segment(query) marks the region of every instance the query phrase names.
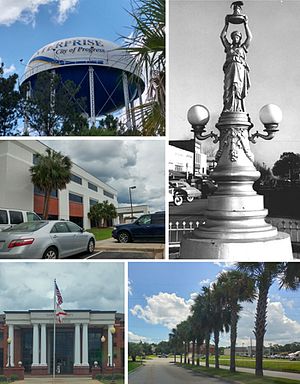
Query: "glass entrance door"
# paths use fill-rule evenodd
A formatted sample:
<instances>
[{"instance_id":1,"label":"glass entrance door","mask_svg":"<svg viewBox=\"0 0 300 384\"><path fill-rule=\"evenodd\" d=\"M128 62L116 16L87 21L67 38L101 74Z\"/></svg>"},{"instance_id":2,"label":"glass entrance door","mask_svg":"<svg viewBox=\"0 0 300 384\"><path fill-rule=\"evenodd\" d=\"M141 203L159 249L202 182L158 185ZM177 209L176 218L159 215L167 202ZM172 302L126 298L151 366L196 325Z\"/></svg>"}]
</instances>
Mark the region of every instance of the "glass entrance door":
<instances>
[{"instance_id":1,"label":"glass entrance door","mask_svg":"<svg viewBox=\"0 0 300 384\"><path fill-rule=\"evenodd\" d=\"M56 329L56 354L55 361L56 373L57 375L62 374L69 374L73 373L74 357L74 329ZM50 333L50 338L51 343L50 350L51 351L50 356L50 363L49 365L52 373L53 371L53 329Z\"/></svg>"}]
</instances>

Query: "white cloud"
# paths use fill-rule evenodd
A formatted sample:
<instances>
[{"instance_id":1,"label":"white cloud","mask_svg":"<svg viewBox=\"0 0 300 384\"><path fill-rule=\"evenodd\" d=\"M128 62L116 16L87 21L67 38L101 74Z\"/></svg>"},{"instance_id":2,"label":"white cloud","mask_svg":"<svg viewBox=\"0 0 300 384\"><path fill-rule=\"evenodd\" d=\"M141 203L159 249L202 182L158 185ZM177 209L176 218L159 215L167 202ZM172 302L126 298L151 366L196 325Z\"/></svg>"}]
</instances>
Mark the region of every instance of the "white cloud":
<instances>
[{"instance_id":1,"label":"white cloud","mask_svg":"<svg viewBox=\"0 0 300 384\"><path fill-rule=\"evenodd\" d=\"M4 75L9 74L15 72L16 68L12 63L10 66L11 67L5 67L3 68L4 74Z\"/></svg>"},{"instance_id":2,"label":"white cloud","mask_svg":"<svg viewBox=\"0 0 300 384\"><path fill-rule=\"evenodd\" d=\"M130 295L134 294L133 293L132 281L128 279L128 294Z\"/></svg>"},{"instance_id":3,"label":"white cloud","mask_svg":"<svg viewBox=\"0 0 300 384\"><path fill-rule=\"evenodd\" d=\"M285 344L296 341L300 339L300 323L297 321L290 318L286 315L285 306L282 300L280 301L270 301L269 299L267 311L267 329L264 340L264 345L267 346L271 343L274 344ZM240 315L240 319L238 323L238 332L237 345L241 346L243 342L247 347L250 343L250 337L252 340L253 347L255 344L255 337L253 332L255 319L256 307L256 302L252 303L243 304L243 309ZM222 345L230 345L229 334L222 336ZM287 306L290 306L289 302Z\"/></svg>"},{"instance_id":4,"label":"white cloud","mask_svg":"<svg viewBox=\"0 0 300 384\"><path fill-rule=\"evenodd\" d=\"M208 277L207 279L201 280L199 283L199 285L208 285L211 281Z\"/></svg>"},{"instance_id":5,"label":"white cloud","mask_svg":"<svg viewBox=\"0 0 300 384\"><path fill-rule=\"evenodd\" d=\"M173 293L160 292L159 294L150 297L146 297L147 306L143 307L140 305L135 305L130 311L132 315L144 320L145 322L156 325L162 325L170 329L175 328L177 324L186 319L190 314L190 307L192 303L192 299L186 300L180 297Z\"/></svg>"},{"instance_id":6,"label":"white cloud","mask_svg":"<svg viewBox=\"0 0 300 384\"><path fill-rule=\"evenodd\" d=\"M44 5L57 4L58 8L58 13L57 18L58 22L63 23L67 18L69 13L74 11L80 0L8 0L0 0L0 7L1 11L0 16L0 24L6 25L8 26L18 21L26 23L34 23L35 17L39 10L40 6Z\"/></svg>"},{"instance_id":7,"label":"white cloud","mask_svg":"<svg viewBox=\"0 0 300 384\"><path fill-rule=\"evenodd\" d=\"M58 12L58 17L57 19L59 23L63 23L67 18L69 13L74 12L78 4L79 0L61 0L59 1Z\"/></svg>"},{"instance_id":8,"label":"white cloud","mask_svg":"<svg viewBox=\"0 0 300 384\"><path fill-rule=\"evenodd\" d=\"M140 341L143 342L152 343L152 341L146 337L135 334L134 333L129 331L128 334L128 338L129 342L139 343Z\"/></svg>"}]
</instances>

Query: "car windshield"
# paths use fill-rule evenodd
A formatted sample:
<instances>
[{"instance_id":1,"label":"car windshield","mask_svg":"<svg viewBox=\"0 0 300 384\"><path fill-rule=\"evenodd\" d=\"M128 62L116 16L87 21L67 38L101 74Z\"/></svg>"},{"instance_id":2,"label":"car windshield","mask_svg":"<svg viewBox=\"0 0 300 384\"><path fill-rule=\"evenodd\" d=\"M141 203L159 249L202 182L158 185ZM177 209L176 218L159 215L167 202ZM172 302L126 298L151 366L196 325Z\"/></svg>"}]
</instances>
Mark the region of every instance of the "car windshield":
<instances>
[{"instance_id":1,"label":"car windshield","mask_svg":"<svg viewBox=\"0 0 300 384\"><path fill-rule=\"evenodd\" d=\"M10 228L4 230L1 232L34 232L45 226L48 223L44 221L36 221L34 222L30 222L22 223Z\"/></svg>"}]
</instances>

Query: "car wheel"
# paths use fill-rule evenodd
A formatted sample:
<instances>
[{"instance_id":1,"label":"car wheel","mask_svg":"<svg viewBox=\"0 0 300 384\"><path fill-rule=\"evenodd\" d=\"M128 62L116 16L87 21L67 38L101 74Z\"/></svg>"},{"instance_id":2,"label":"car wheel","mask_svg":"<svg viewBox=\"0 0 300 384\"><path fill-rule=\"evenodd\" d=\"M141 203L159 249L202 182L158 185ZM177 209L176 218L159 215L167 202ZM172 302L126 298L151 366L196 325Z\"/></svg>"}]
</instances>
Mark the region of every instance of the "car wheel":
<instances>
[{"instance_id":1,"label":"car wheel","mask_svg":"<svg viewBox=\"0 0 300 384\"><path fill-rule=\"evenodd\" d=\"M58 252L56 248L54 247L49 247L44 253L43 255L43 259L57 259L58 257Z\"/></svg>"},{"instance_id":2,"label":"car wheel","mask_svg":"<svg viewBox=\"0 0 300 384\"><path fill-rule=\"evenodd\" d=\"M187 196L187 198L186 198L188 202L192 202L194 199L194 197L192 196Z\"/></svg>"},{"instance_id":3,"label":"car wheel","mask_svg":"<svg viewBox=\"0 0 300 384\"><path fill-rule=\"evenodd\" d=\"M183 201L183 200L182 196L178 195L175 195L174 198L174 203L177 207L178 206L182 205Z\"/></svg>"},{"instance_id":4,"label":"car wheel","mask_svg":"<svg viewBox=\"0 0 300 384\"><path fill-rule=\"evenodd\" d=\"M87 250L88 253L91 254L94 252L95 247L95 243L93 239L90 239L88 243Z\"/></svg>"},{"instance_id":5,"label":"car wheel","mask_svg":"<svg viewBox=\"0 0 300 384\"><path fill-rule=\"evenodd\" d=\"M118 241L121 243L127 243L131 241L131 238L129 233L125 231L121 231L118 235Z\"/></svg>"}]
</instances>

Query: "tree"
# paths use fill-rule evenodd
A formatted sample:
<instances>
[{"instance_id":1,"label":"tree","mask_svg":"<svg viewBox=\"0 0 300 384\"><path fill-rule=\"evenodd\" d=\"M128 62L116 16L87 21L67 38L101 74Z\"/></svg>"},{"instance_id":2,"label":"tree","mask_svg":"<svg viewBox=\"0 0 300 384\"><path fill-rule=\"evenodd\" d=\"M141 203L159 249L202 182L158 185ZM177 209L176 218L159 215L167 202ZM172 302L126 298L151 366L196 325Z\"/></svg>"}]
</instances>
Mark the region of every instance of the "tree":
<instances>
[{"instance_id":1,"label":"tree","mask_svg":"<svg viewBox=\"0 0 300 384\"><path fill-rule=\"evenodd\" d=\"M87 129L89 125L85 116L84 117L85 105L84 100L76 97L79 89L71 80L62 83L61 76L48 72L44 72L37 75L34 88L29 97L27 96L28 84L26 83L22 86L21 91L23 96L22 103L22 113L31 131L41 136L60 136L81 134L82 130Z\"/></svg>"},{"instance_id":2,"label":"tree","mask_svg":"<svg viewBox=\"0 0 300 384\"><path fill-rule=\"evenodd\" d=\"M235 364L235 351L237 335L237 325L239 317L239 313L243 307L239 304L246 301L251 303L255 297L255 288L254 281L247 274L237 270L232 270L227 272L222 272L219 276L217 280L217 284L223 292L223 304L224 308L230 312L230 339L231 343L230 350L230 371L234 373L236 369Z\"/></svg>"},{"instance_id":3,"label":"tree","mask_svg":"<svg viewBox=\"0 0 300 384\"><path fill-rule=\"evenodd\" d=\"M52 190L60 190L65 189L67 184L71 181L71 170L72 164L70 158L61 154L60 152L56 152L48 148L46 151L46 154L36 154L36 164L30 168L31 175L31 179L34 185L38 188L45 193L44 199L43 218L46 219L48 218L49 203L50 197Z\"/></svg>"},{"instance_id":4,"label":"tree","mask_svg":"<svg viewBox=\"0 0 300 384\"><path fill-rule=\"evenodd\" d=\"M256 339L256 376L263 376L263 352L264 336L266 332L267 320L267 303L269 290L271 286L276 278L280 278L280 287L283 288L296 290L300 285L300 266L296 263L288 263L279 262L275 263L238 263L238 270L248 274L255 284L258 290L258 298L256 310L254 332Z\"/></svg>"},{"instance_id":5,"label":"tree","mask_svg":"<svg viewBox=\"0 0 300 384\"><path fill-rule=\"evenodd\" d=\"M131 37L125 37L126 43L123 48L133 57L132 62L135 66L136 73L143 73L145 76L147 89L148 89L146 102L140 106L134 108L132 112L136 114L137 125L142 131L143 135L163 135L165 132L165 0L133 0L134 6L132 12L129 12L133 18L133 33Z\"/></svg>"},{"instance_id":6,"label":"tree","mask_svg":"<svg viewBox=\"0 0 300 384\"><path fill-rule=\"evenodd\" d=\"M292 152L285 152L280 156L280 160L276 161L273 167L273 174L282 178L287 178L292 181L294 181L299 179L300 169L300 154L296 154Z\"/></svg>"},{"instance_id":7,"label":"tree","mask_svg":"<svg viewBox=\"0 0 300 384\"><path fill-rule=\"evenodd\" d=\"M135 362L137 356L141 356L143 353L143 347L142 342L138 343L129 342L128 345L128 355L131 356L133 362Z\"/></svg>"},{"instance_id":8,"label":"tree","mask_svg":"<svg viewBox=\"0 0 300 384\"><path fill-rule=\"evenodd\" d=\"M258 187L260 185L268 185L270 186L274 180L274 176L271 169L268 167L263 163L255 162L254 165L256 169L260 172L260 177L259 179L255 181L254 186Z\"/></svg>"},{"instance_id":9,"label":"tree","mask_svg":"<svg viewBox=\"0 0 300 384\"><path fill-rule=\"evenodd\" d=\"M108 227L108 221L112 219L117 217L117 212L115 207L112 203L108 203L107 199L104 202L95 204L90 208L90 212L88 214L88 219L93 220L98 228L101 226L102 220L104 221L104 226Z\"/></svg>"},{"instance_id":10,"label":"tree","mask_svg":"<svg viewBox=\"0 0 300 384\"><path fill-rule=\"evenodd\" d=\"M18 75L16 74L11 75L6 78L2 75L5 73L3 69L4 65L2 62L0 69L0 136L6 136L18 134L15 130L17 126L18 122L18 118L20 113L19 109L20 95L16 88Z\"/></svg>"}]
</instances>

